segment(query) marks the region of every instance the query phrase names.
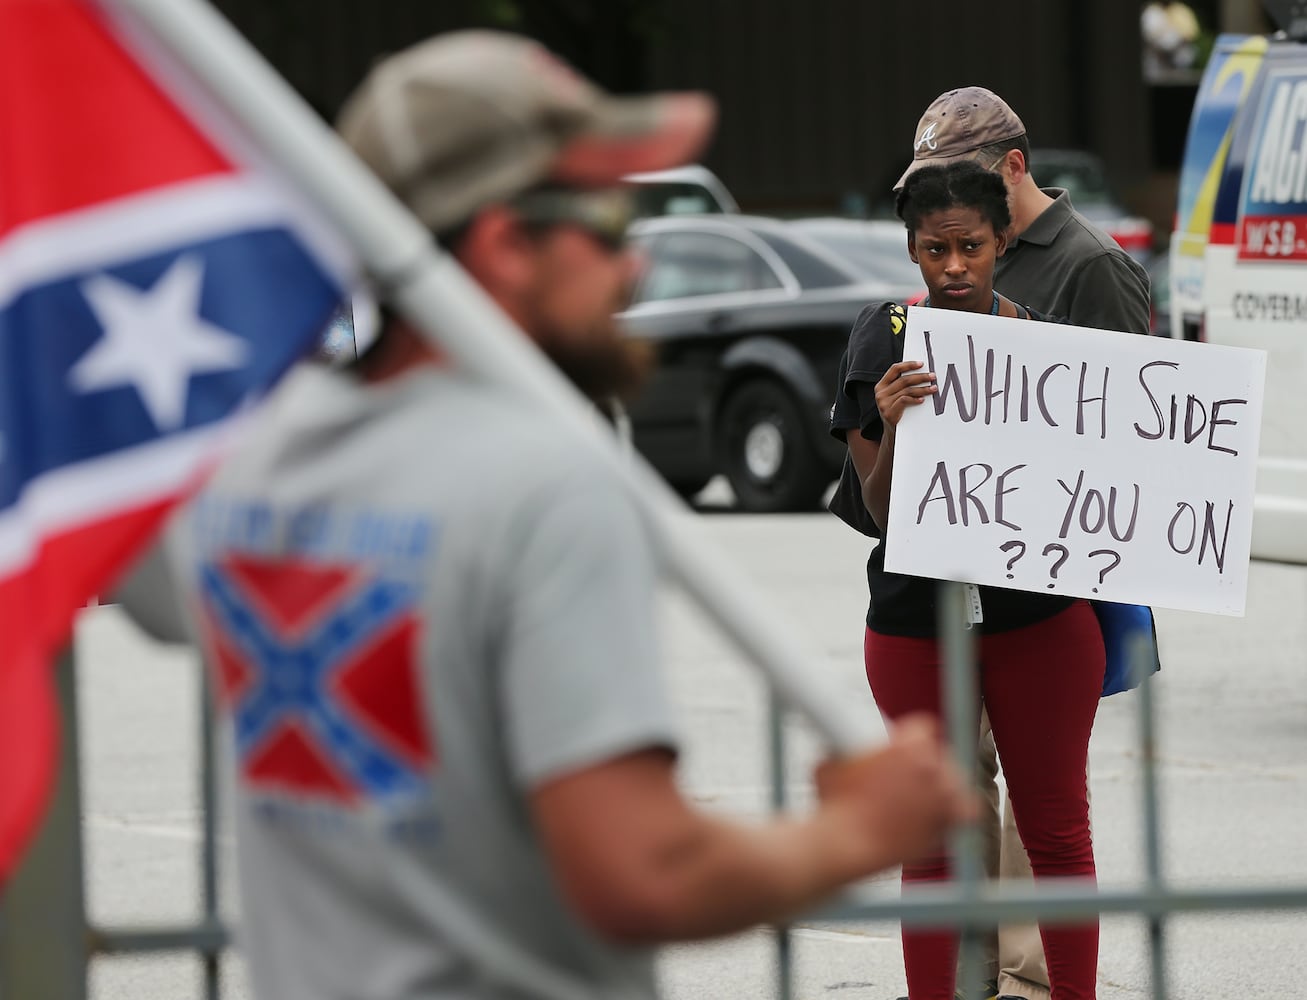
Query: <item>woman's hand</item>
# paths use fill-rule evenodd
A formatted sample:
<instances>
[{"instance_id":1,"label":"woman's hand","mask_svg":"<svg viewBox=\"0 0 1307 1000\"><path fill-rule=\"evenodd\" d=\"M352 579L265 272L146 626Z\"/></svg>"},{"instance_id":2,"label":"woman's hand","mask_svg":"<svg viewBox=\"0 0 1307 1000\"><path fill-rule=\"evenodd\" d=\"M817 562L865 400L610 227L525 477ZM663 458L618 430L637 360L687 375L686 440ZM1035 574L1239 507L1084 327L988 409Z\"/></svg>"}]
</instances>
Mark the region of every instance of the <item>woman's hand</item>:
<instances>
[{"instance_id":1,"label":"woman's hand","mask_svg":"<svg viewBox=\"0 0 1307 1000\"><path fill-rule=\"evenodd\" d=\"M896 426L907 407L918 405L937 391L935 376L933 372L923 370L925 363L918 361L901 361L891 366L875 387L875 396L881 419L887 427Z\"/></svg>"}]
</instances>

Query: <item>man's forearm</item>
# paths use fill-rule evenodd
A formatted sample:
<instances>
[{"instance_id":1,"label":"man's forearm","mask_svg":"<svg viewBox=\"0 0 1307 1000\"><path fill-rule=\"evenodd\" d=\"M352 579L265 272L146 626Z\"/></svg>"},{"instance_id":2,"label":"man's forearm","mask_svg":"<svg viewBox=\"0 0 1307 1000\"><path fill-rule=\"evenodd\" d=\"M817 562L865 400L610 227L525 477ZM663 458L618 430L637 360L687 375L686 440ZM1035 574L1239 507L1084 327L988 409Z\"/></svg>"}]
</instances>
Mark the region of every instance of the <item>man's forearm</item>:
<instances>
[{"instance_id":1,"label":"man's forearm","mask_svg":"<svg viewBox=\"0 0 1307 1000\"><path fill-rule=\"evenodd\" d=\"M657 883L644 914L633 914L627 926L607 928L612 935L631 942L648 943L707 938L738 932L759 923L779 923L804 913L851 879L897 863L887 848L878 862L874 835L828 809L804 820L778 822L755 828L707 818L696 832L664 853L648 876Z\"/></svg>"}]
</instances>

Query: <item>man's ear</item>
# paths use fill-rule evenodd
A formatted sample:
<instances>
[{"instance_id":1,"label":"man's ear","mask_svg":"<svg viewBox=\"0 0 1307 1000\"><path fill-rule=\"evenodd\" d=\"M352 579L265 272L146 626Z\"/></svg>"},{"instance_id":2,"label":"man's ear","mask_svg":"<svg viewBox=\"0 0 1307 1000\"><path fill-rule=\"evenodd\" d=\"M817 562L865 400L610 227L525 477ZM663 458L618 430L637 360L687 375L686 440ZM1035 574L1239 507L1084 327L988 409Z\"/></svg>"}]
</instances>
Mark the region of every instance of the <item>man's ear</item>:
<instances>
[{"instance_id":1,"label":"man's ear","mask_svg":"<svg viewBox=\"0 0 1307 1000\"><path fill-rule=\"evenodd\" d=\"M1014 190L1024 179L1028 173L1028 165L1022 153L1017 149L1010 149L1000 161L1003 174L1009 183L1010 187Z\"/></svg>"},{"instance_id":2,"label":"man's ear","mask_svg":"<svg viewBox=\"0 0 1307 1000\"><path fill-rule=\"evenodd\" d=\"M1003 256L1009 244L1008 234L1006 230L1003 231L996 231L996 257Z\"/></svg>"},{"instance_id":3,"label":"man's ear","mask_svg":"<svg viewBox=\"0 0 1307 1000\"><path fill-rule=\"evenodd\" d=\"M535 273L535 244L521 226L516 214L508 207L496 205L481 210L469 225L458 247L457 258L470 275L495 298L509 297L530 283Z\"/></svg>"},{"instance_id":4,"label":"man's ear","mask_svg":"<svg viewBox=\"0 0 1307 1000\"><path fill-rule=\"evenodd\" d=\"M914 264L919 264L915 241L915 233L910 230L907 234L907 241L908 255Z\"/></svg>"}]
</instances>

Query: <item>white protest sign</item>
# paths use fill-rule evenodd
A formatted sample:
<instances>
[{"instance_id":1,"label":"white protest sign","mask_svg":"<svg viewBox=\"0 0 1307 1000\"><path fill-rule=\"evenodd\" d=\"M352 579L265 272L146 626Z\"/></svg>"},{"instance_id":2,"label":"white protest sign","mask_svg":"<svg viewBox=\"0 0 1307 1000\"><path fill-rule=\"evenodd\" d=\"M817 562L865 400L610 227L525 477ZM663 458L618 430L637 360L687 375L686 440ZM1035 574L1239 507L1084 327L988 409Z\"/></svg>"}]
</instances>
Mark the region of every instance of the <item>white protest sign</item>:
<instances>
[{"instance_id":1,"label":"white protest sign","mask_svg":"<svg viewBox=\"0 0 1307 1000\"><path fill-rule=\"evenodd\" d=\"M946 310L910 308L903 358L922 361L936 374L938 393L906 412L898 427L891 490L885 566L892 572L1030 591L1235 615L1244 613L1265 363L1265 352Z\"/></svg>"}]
</instances>

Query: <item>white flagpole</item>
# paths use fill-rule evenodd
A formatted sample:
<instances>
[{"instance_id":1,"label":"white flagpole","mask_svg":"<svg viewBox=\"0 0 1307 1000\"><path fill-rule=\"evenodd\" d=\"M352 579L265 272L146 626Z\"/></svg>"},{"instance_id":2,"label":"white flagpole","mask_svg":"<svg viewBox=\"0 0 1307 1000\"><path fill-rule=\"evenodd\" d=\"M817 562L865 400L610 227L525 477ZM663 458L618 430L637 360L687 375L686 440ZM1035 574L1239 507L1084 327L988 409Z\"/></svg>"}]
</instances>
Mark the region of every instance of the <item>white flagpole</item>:
<instances>
[{"instance_id":1,"label":"white flagpole","mask_svg":"<svg viewBox=\"0 0 1307 1000\"><path fill-rule=\"evenodd\" d=\"M855 710L827 678L821 677L809 651L746 578L731 570L687 515L685 506L639 456L621 456L613 437L597 427L591 408L524 336L449 255L440 251L425 228L409 213L232 26L203 0L117 0L207 91L354 247L386 300L431 338L463 369L484 380L507 384L590 441L619 469L652 528L667 569L742 650L759 665L784 702L804 715L834 749L848 753L869 746L876 732L866 709Z\"/></svg>"}]
</instances>

